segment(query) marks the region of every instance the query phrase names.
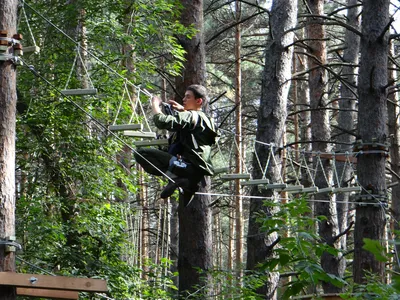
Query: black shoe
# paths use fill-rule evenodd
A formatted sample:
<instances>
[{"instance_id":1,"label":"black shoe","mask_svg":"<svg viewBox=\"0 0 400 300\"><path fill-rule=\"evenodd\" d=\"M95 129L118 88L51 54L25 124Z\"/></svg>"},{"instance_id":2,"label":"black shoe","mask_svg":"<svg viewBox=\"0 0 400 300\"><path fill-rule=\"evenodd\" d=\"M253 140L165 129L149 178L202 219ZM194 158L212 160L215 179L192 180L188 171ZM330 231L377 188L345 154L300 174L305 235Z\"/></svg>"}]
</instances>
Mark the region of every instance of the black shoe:
<instances>
[{"instance_id":1,"label":"black shoe","mask_svg":"<svg viewBox=\"0 0 400 300\"><path fill-rule=\"evenodd\" d=\"M181 178L179 177L174 180L175 181L174 183L170 181L166 187L163 190L160 195L161 198L167 198L171 196L178 187L181 193L182 192L186 190L189 191L189 180L185 178Z\"/></svg>"},{"instance_id":2,"label":"black shoe","mask_svg":"<svg viewBox=\"0 0 400 300\"><path fill-rule=\"evenodd\" d=\"M161 198L167 198L171 196L177 188L177 185L174 183L170 181L166 187L163 190L160 195Z\"/></svg>"}]
</instances>

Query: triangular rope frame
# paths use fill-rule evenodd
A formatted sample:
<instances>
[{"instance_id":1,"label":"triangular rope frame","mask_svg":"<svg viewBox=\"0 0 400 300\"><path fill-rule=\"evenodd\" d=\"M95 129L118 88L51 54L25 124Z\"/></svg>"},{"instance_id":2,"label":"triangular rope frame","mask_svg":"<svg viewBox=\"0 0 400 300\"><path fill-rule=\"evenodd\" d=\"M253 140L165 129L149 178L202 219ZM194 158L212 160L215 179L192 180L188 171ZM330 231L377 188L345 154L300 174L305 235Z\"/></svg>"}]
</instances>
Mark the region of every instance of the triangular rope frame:
<instances>
[{"instance_id":1,"label":"triangular rope frame","mask_svg":"<svg viewBox=\"0 0 400 300\"><path fill-rule=\"evenodd\" d=\"M83 60L79 50L80 48L78 45L76 48L76 54L68 77L63 90L61 91L64 95L73 96L93 95L97 94L97 90L94 86L87 68L86 65ZM84 73L88 80L90 84L90 87L86 89L68 89L68 86L72 76L72 74L76 66L79 57Z\"/></svg>"},{"instance_id":2,"label":"triangular rope frame","mask_svg":"<svg viewBox=\"0 0 400 300\"><path fill-rule=\"evenodd\" d=\"M28 19L25 8L24 2L23 0L20 4L20 14L18 18L18 22L17 27L19 28L21 22L23 18L28 28L29 35L33 43L33 45L31 46L27 46L23 48L23 52L26 53L34 53L36 54L40 52L40 47L37 46L36 40L33 34L33 32Z\"/></svg>"}]
</instances>

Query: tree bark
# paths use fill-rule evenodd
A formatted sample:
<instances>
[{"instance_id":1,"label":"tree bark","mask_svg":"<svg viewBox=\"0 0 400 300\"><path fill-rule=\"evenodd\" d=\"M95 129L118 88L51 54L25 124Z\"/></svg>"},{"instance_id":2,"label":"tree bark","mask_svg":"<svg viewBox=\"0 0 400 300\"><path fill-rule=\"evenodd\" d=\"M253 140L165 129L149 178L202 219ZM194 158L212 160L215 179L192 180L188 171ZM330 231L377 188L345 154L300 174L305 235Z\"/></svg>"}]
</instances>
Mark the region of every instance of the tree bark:
<instances>
[{"instance_id":1,"label":"tree bark","mask_svg":"<svg viewBox=\"0 0 400 300\"><path fill-rule=\"evenodd\" d=\"M398 104L399 100L398 97L398 93L392 90L388 96L388 122L389 126L388 128L391 139L390 156L390 167L394 174L400 174L400 130L398 122L399 110ZM396 221L400 219L400 183L392 187L392 207L393 215L392 228L392 232L399 232L400 228L398 221ZM394 81L397 77L397 73L393 64L388 67L392 69L389 73L389 81ZM392 183L399 182L398 176L392 175ZM391 57L395 57L395 52L393 43L391 46ZM395 244L398 254L400 250L400 245ZM393 267L398 271L400 268L397 263ZM390 238L394 238L399 235L394 233L396 234Z\"/></svg>"},{"instance_id":2,"label":"tree bark","mask_svg":"<svg viewBox=\"0 0 400 300\"><path fill-rule=\"evenodd\" d=\"M359 96L358 127L358 140L363 143L387 143L387 93L386 88L388 81L387 63L388 51L388 44L389 0L363 0L361 50L358 92ZM356 221L354 233L355 246L353 271L354 283L366 283L366 272L372 272L384 280L384 263L376 260L373 254L363 249L364 239L368 238L377 241L383 245L384 230L386 221L384 208L379 204L379 198L370 195L386 195L385 168L386 159L384 155L376 154L369 154L364 151L363 155L358 155L357 168L358 179L363 189L360 199L364 202L367 200L377 205L356 205ZM374 145L369 148L374 150Z\"/></svg>"},{"instance_id":3,"label":"tree bark","mask_svg":"<svg viewBox=\"0 0 400 300\"><path fill-rule=\"evenodd\" d=\"M275 0L272 5L271 16L271 37L266 52L262 86L260 107L258 115L256 140L266 143L273 143L275 147L269 147L265 144L257 143L256 150L262 166L266 165L269 151L276 151L277 147L282 147L285 129L285 123L287 116L287 100L290 84L292 57L292 47L286 47L293 43L293 33L284 33L295 26L297 18L297 1L287 0ZM247 269L256 270L258 264L263 262L274 253L271 245L279 238L274 234L266 235L262 233L260 226L256 219L260 212L268 218L272 215L273 211L263 205L263 201L258 198L251 198L247 243ZM256 291L268 299L277 299L277 290L279 278L278 272L272 271L268 274L268 282L262 287ZM268 166L266 177L271 182L279 182L280 178L281 158L279 152L275 152L277 164ZM273 196L273 191L255 187L251 191L251 196ZM263 173L255 159L253 159L253 178L261 178Z\"/></svg>"},{"instance_id":4,"label":"tree bark","mask_svg":"<svg viewBox=\"0 0 400 300\"><path fill-rule=\"evenodd\" d=\"M311 115L311 123L312 141L319 141L312 143L312 150L315 152L329 153L332 149L330 142L331 136L329 110L324 109L329 105L326 92L327 76L325 69L319 66L326 64L326 53L325 30L324 25L315 23L311 18L307 26L308 47L310 55L308 60L311 71L309 75L310 97L310 102L312 110ZM317 198L323 200L328 200L328 202L322 201L318 201L314 204L316 216L324 216L327 218L320 221L318 225L319 234L323 242L337 249L340 249L340 240L334 238L339 232L337 213L336 209L335 196L328 193L318 193ZM317 187L322 188L332 186L333 173L331 161L327 159L321 160L317 157L313 167L316 169L315 183ZM324 251L321 257L321 264L323 269L329 273L341 277L345 267L345 262L340 255L336 256ZM318 15L323 15L324 0L306 0L311 14ZM341 289L328 282L322 282L324 293L336 293L341 291Z\"/></svg>"},{"instance_id":5,"label":"tree bark","mask_svg":"<svg viewBox=\"0 0 400 300\"><path fill-rule=\"evenodd\" d=\"M10 59L6 61L0 61L0 239L4 240L8 237L15 236L15 153L16 103L17 98L16 89L16 68ZM17 19L17 11L18 1L14 0L0 0L0 31L4 31L6 37L10 38L16 33ZM5 245L0 245L0 271L7 272L15 272L15 252L6 252ZM15 287L4 286L0 286L0 299L5 300L16 299L16 292ZM13 50L10 46L6 51L0 51L0 55L5 54L13 54Z\"/></svg>"},{"instance_id":6,"label":"tree bark","mask_svg":"<svg viewBox=\"0 0 400 300\"><path fill-rule=\"evenodd\" d=\"M242 166L244 165L242 147L242 112L241 93L242 89L241 74L241 25L239 22L241 18L241 4L239 0L236 0L235 5L236 21L238 24L235 29L235 76L235 102L236 106L235 131L236 148L235 157L235 173L242 173ZM242 195L242 188L240 184L240 179L235 179L235 201L236 237L235 235L236 243L236 255L235 259L236 265L236 275L240 283L242 275L243 249L243 207L241 193Z\"/></svg>"},{"instance_id":7,"label":"tree bark","mask_svg":"<svg viewBox=\"0 0 400 300\"><path fill-rule=\"evenodd\" d=\"M200 288L202 291L194 296L198 297L202 294L204 297L208 294L213 292L207 287L210 281L208 272L212 266L212 210L209 206L212 198L208 195L195 195L192 201L187 205L190 199L184 194L179 200L179 258L178 262L179 278L179 292L183 296L188 293L190 294L196 291ZM187 87L192 84L197 84L206 85L205 50L205 45L203 33L203 0L180 0L184 8L181 15L181 23L186 26L193 24L197 30L197 34L191 39L184 37L179 37L180 42L186 52L182 77L176 77L177 101L181 100ZM204 184L199 183L199 193L208 193L210 188L210 178L206 176ZM203 110L207 113L209 108L203 106Z\"/></svg>"},{"instance_id":8,"label":"tree bark","mask_svg":"<svg viewBox=\"0 0 400 300\"><path fill-rule=\"evenodd\" d=\"M355 123L356 115L355 110L356 108L357 92L356 88L357 84L357 68L353 66L345 66L342 71L342 77L348 84L346 85L342 84L340 90L340 96L339 105L338 126L344 129L348 132L352 132L355 127ZM343 62L358 65L360 39L358 35L351 31L347 30L345 36L345 49L343 55ZM349 193L341 193L337 195L337 209L340 233L346 230L348 222L349 198ZM360 23L359 20L360 7L355 6L358 0L348 0L347 6L352 7L348 9L347 18L347 24L359 30ZM355 140L355 136L345 132L339 132L337 151L341 153L352 152L352 145ZM345 187L353 180L353 171L351 166L342 162L337 162L337 171L341 179L340 186ZM346 251L346 234L341 237L341 248Z\"/></svg>"}]
</instances>

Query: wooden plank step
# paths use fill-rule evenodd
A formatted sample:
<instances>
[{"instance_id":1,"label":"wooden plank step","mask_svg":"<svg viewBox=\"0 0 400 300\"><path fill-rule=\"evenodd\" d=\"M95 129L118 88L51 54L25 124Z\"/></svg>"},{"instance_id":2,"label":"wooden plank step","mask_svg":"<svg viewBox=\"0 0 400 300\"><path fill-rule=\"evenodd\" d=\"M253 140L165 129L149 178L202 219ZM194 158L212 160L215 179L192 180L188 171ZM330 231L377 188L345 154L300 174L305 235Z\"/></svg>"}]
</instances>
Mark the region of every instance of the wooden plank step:
<instances>
[{"instance_id":1,"label":"wooden plank step","mask_svg":"<svg viewBox=\"0 0 400 300\"><path fill-rule=\"evenodd\" d=\"M273 184L267 184L266 187L268 189L275 189L282 190L286 188L287 188L287 184L275 183L271 183Z\"/></svg>"},{"instance_id":2,"label":"wooden plank step","mask_svg":"<svg viewBox=\"0 0 400 300\"><path fill-rule=\"evenodd\" d=\"M304 187L303 185L289 185L282 191L290 193L298 193L303 192L301 191L305 188Z\"/></svg>"},{"instance_id":3,"label":"wooden plank step","mask_svg":"<svg viewBox=\"0 0 400 300\"><path fill-rule=\"evenodd\" d=\"M97 89L93 88L89 88L87 89L69 89L61 90L62 94L70 96L75 96L92 95L96 95L97 93Z\"/></svg>"},{"instance_id":4,"label":"wooden plank step","mask_svg":"<svg viewBox=\"0 0 400 300\"><path fill-rule=\"evenodd\" d=\"M352 187L347 187L335 188L334 192L336 193L355 192L361 192L362 188L359 186L354 186Z\"/></svg>"},{"instance_id":5,"label":"wooden plank step","mask_svg":"<svg viewBox=\"0 0 400 300\"><path fill-rule=\"evenodd\" d=\"M110 131L117 131L134 130L143 130L143 124L122 124L118 125L110 125L109 128Z\"/></svg>"},{"instance_id":6,"label":"wooden plank step","mask_svg":"<svg viewBox=\"0 0 400 300\"><path fill-rule=\"evenodd\" d=\"M332 192L332 194L335 190L335 188L331 187L327 187L323 188L319 188L318 192L316 193L328 193Z\"/></svg>"},{"instance_id":7,"label":"wooden plank step","mask_svg":"<svg viewBox=\"0 0 400 300\"><path fill-rule=\"evenodd\" d=\"M223 175L220 175L220 178L224 180L228 180L243 179L250 179L250 174L227 174Z\"/></svg>"},{"instance_id":8,"label":"wooden plank step","mask_svg":"<svg viewBox=\"0 0 400 300\"><path fill-rule=\"evenodd\" d=\"M75 300L79 299L79 292L77 291L66 291L58 290L42 289L26 288L22 288L18 287L16 290L17 295L20 296L36 297L41 298L62 299Z\"/></svg>"},{"instance_id":9,"label":"wooden plank step","mask_svg":"<svg viewBox=\"0 0 400 300\"><path fill-rule=\"evenodd\" d=\"M23 47L23 52L26 53L33 53L37 54L40 53L40 47L36 46L26 46L28 47Z\"/></svg>"},{"instance_id":10,"label":"wooden plank step","mask_svg":"<svg viewBox=\"0 0 400 300\"><path fill-rule=\"evenodd\" d=\"M318 187L306 187L308 188L303 188L302 191L302 193L317 193L318 191Z\"/></svg>"},{"instance_id":11,"label":"wooden plank step","mask_svg":"<svg viewBox=\"0 0 400 300\"><path fill-rule=\"evenodd\" d=\"M240 182L240 185L244 186L257 185L268 184L269 182L269 180L267 179L255 179L251 180Z\"/></svg>"},{"instance_id":12,"label":"wooden plank step","mask_svg":"<svg viewBox=\"0 0 400 300\"><path fill-rule=\"evenodd\" d=\"M155 139L156 137L156 133L154 132L146 132L136 131L126 130L122 133L126 136L134 137L145 138L150 138Z\"/></svg>"},{"instance_id":13,"label":"wooden plank step","mask_svg":"<svg viewBox=\"0 0 400 300\"><path fill-rule=\"evenodd\" d=\"M14 273L10 272L0 272L0 285L5 285L19 287L60 290L75 291L98 292L108 292L106 281L101 279L79 278L70 277L62 276L55 276L35 274Z\"/></svg>"},{"instance_id":14,"label":"wooden plank step","mask_svg":"<svg viewBox=\"0 0 400 300\"><path fill-rule=\"evenodd\" d=\"M158 146L167 145L169 144L168 139L154 139L156 140L148 141L134 141L133 144L138 147L149 146Z\"/></svg>"}]
</instances>

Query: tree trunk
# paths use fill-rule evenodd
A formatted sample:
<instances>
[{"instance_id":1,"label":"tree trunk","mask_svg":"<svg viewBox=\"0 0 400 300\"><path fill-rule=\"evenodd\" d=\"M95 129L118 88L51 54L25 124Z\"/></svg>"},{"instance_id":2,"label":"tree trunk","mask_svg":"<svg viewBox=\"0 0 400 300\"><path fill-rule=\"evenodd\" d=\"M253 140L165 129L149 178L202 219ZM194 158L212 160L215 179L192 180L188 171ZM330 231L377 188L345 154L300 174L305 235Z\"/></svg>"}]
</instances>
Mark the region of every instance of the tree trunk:
<instances>
[{"instance_id":1,"label":"tree trunk","mask_svg":"<svg viewBox=\"0 0 400 300\"><path fill-rule=\"evenodd\" d=\"M6 61L0 61L0 240L8 239L12 236L15 236L15 139L16 117L16 68L10 59ZM0 32L4 33L3 37L11 38L16 33L18 0L8 0L6 1L0 0ZM0 271L11 272L15 272L15 252L5 252L5 245L0 245ZM7 300L16 299L16 294L15 287L0 286L0 299ZM9 47L6 51L0 50L0 55L7 54L13 54L12 48Z\"/></svg>"},{"instance_id":2,"label":"tree trunk","mask_svg":"<svg viewBox=\"0 0 400 300\"><path fill-rule=\"evenodd\" d=\"M206 85L205 49L205 43L203 33L204 20L203 17L203 0L180 0L184 8L181 15L181 23L187 27L193 25L198 32L191 40L185 36L180 36L179 39L180 43L186 52L182 76L176 78L176 90L177 92L176 99L179 103L183 98L187 86L194 84Z\"/></svg>"},{"instance_id":3,"label":"tree trunk","mask_svg":"<svg viewBox=\"0 0 400 300\"><path fill-rule=\"evenodd\" d=\"M309 75L310 96L311 110L312 108L311 116L312 148L314 152L330 153L332 149L330 143L331 135L329 118L328 101L326 93L327 77L325 69L320 66L326 63L326 54L325 29L323 25L313 22L314 20L310 17L307 29L307 36L309 40L308 47L310 55L309 60L309 68L312 70ZM320 221L318 225L319 234L322 240L329 245L338 249L340 248L340 240L335 238L339 233L337 213L336 209L335 196L328 193L318 193L317 198L323 200L328 200L328 202L318 200L315 204L315 216L324 216L327 218ZM333 173L331 161L327 159L321 160L317 157L314 166L317 172L315 180L315 184L320 188L332 186ZM321 264L324 270L329 273L341 277L345 267L345 262L340 255L336 256L324 251L321 257ZM311 14L319 15L323 15L324 0L306 0ZM325 293L333 293L340 292L341 288L337 287L330 283L323 282L323 288Z\"/></svg>"},{"instance_id":4,"label":"tree trunk","mask_svg":"<svg viewBox=\"0 0 400 300\"><path fill-rule=\"evenodd\" d=\"M338 142L337 151L341 153L352 152L352 145L355 141L355 137L347 132L354 132L356 115L355 111L356 105L357 69L353 66L344 66L342 73L342 77L346 84L342 83L340 90L340 95L339 106L340 110L338 118L338 127L345 129L338 133ZM350 64L357 65L358 61L359 47L360 39L358 35L347 29L345 37L345 49L343 55L343 61ZM341 193L337 195L337 211L340 231L343 232L348 227L349 193ZM342 162L337 162L337 170L341 180L340 185L345 188L352 179L352 167ZM348 9L347 18L348 25L358 29L360 24L359 19L360 7L353 7ZM341 238L341 248L346 251L346 234ZM347 6L351 7L357 4L357 0L348 0Z\"/></svg>"},{"instance_id":5,"label":"tree trunk","mask_svg":"<svg viewBox=\"0 0 400 300\"><path fill-rule=\"evenodd\" d=\"M244 165L242 149L242 116L241 93L242 89L241 82L241 25L237 24L235 31L235 76L236 74L235 83L235 96L236 112L235 133L236 145L235 162L236 168L235 173L239 174L242 173L242 166ZM235 182L235 205L236 233L235 237L236 241L236 255L235 259L236 263L236 274L239 281L241 281L242 273L243 251L243 219L242 215L243 213L242 196L241 198L242 190L239 178ZM241 18L241 5L240 1L236 0L235 4L236 22L239 22Z\"/></svg>"},{"instance_id":6,"label":"tree trunk","mask_svg":"<svg viewBox=\"0 0 400 300\"><path fill-rule=\"evenodd\" d=\"M184 194L179 200L179 258L178 262L179 278L179 292L183 296L187 293L191 293L202 287L203 289L200 294L205 295L212 292L206 287L209 281L209 274L200 274L200 270L207 273L212 267L212 210L209 206L212 198L208 195L195 195L193 199L187 207L189 200ZM181 15L181 23L186 26L193 25L197 29L197 33L191 40L184 36L179 37L180 42L186 52L183 72L183 76L176 78L176 86L178 93L177 100L181 100L187 87L192 84L197 84L206 85L205 52L205 45L203 33L203 0L180 0L184 8ZM210 186L210 178L206 176L205 185L200 183L199 193L208 193ZM206 106L203 110L207 113L208 110ZM199 293L195 295L198 297Z\"/></svg>"},{"instance_id":7,"label":"tree trunk","mask_svg":"<svg viewBox=\"0 0 400 300\"><path fill-rule=\"evenodd\" d=\"M398 174L400 174L400 130L398 122L399 111L398 102L398 94L395 88L391 90L388 96L388 112L389 136L391 137L390 158L390 167L393 172L392 179L393 183L399 182ZM392 232L398 232L394 234L398 237L398 233L400 229L398 221L396 221L400 219L400 184L392 186L392 203L393 221ZM393 81L397 78L397 74L396 69L394 65L389 66L389 81ZM394 49L394 45L391 43L391 57L395 57L396 54ZM395 242L396 252L399 253L400 249L400 245ZM397 263L393 266L398 272L400 267ZM390 238L395 238L395 236L391 236Z\"/></svg>"},{"instance_id":8,"label":"tree trunk","mask_svg":"<svg viewBox=\"0 0 400 300\"><path fill-rule=\"evenodd\" d=\"M386 87L388 82L387 71L388 42L389 0L363 0L361 50L358 91L359 97L358 126L358 140L354 151L360 150L361 143L367 144L369 150L381 150L374 145L378 143L383 144L387 142L387 96ZM354 233L355 244L354 261L354 282L361 283L366 281L366 272L372 272L384 280L384 262L378 261L373 254L363 249L364 239L368 238L377 241L383 245L384 230L386 221L384 208L379 201L385 201L387 192L385 178L385 170L386 156L379 154L368 154L365 150L362 154L358 155L357 172L360 184L364 188L359 199L363 202L371 202L377 205L356 205L356 223Z\"/></svg>"},{"instance_id":9,"label":"tree trunk","mask_svg":"<svg viewBox=\"0 0 400 300\"><path fill-rule=\"evenodd\" d=\"M256 143L256 150L262 166L266 165L269 151L274 151L283 145L283 140L287 115L287 100L290 83L292 59L292 48L285 47L293 43L293 33L284 33L295 26L297 18L297 1L287 0L275 0L272 5L271 16L271 37L266 52L262 86L260 107L258 116L256 140L266 143L273 143L276 147L271 148L264 144ZM271 209L263 206L263 201L258 198L251 198L250 213L247 243L247 269L256 270L258 264L264 262L266 258L273 254L273 244L277 239L277 235L263 235L260 226L256 219L260 211L267 217L273 215ZM269 299L277 299L276 293L280 274L272 270L268 275L268 282L256 291ZM266 176L271 182L279 182L280 177L281 159L279 152L275 152L277 164L269 166ZM272 196L273 191L255 187L251 191L251 196ZM253 163L253 178L262 178L263 172L254 158Z\"/></svg>"}]
</instances>

